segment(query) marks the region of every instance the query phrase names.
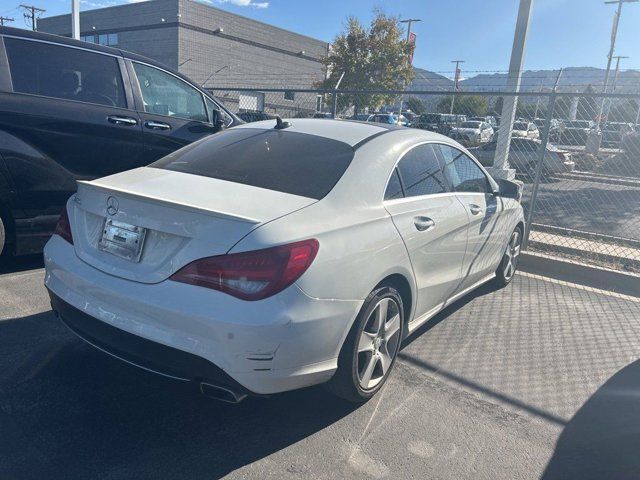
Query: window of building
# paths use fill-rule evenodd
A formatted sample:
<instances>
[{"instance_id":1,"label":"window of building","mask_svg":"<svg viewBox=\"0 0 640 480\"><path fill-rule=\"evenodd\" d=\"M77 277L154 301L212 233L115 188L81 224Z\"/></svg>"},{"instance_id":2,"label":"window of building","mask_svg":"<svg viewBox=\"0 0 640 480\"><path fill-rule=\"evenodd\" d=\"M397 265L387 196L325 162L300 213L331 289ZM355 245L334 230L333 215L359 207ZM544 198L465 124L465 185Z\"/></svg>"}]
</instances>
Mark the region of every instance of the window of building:
<instances>
[{"instance_id":1,"label":"window of building","mask_svg":"<svg viewBox=\"0 0 640 480\"><path fill-rule=\"evenodd\" d=\"M126 107L125 95L117 59L111 56L86 51L79 49L11 38L5 38L5 46L10 66L13 87L15 92L80 101L114 107Z\"/></svg>"},{"instance_id":2,"label":"window of building","mask_svg":"<svg viewBox=\"0 0 640 480\"><path fill-rule=\"evenodd\" d=\"M491 190L489 182L485 174L472 159L458 149L445 145L439 145L445 163L444 170L453 187L456 192L490 193Z\"/></svg>"},{"instance_id":3,"label":"window of building","mask_svg":"<svg viewBox=\"0 0 640 480\"><path fill-rule=\"evenodd\" d=\"M398 168L404 189L405 196L408 197L442 193L447 191L446 183L441 168L441 164L432 144L424 144L416 147L409 151L399 162Z\"/></svg>"},{"instance_id":4,"label":"window of building","mask_svg":"<svg viewBox=\"0 0 640 480\"><path fill-rule=\"evenodd\" d=\"M145 112L206 122L208 120L202 93L180 79L156 68L138 63L133 63L143 98Z\"/></svg>"},{"instance_id":5,"label":"window of building","mask_svg":"<svg viewBox=\"0 0 640 480\"><path fill-rule=\"evenodd\" d=\"M284 99L287 100L293 101L295 98L295 92L293 91L288 90L284 92Z\"/></svg>"},{"instance_id":6,"label":"window of building","mask_svg":"<svg viewBox=\"0 0 640 480\"><path fill-rule=\"evenodd\" d=\"M322 97L321 95L317 95L316 98L316 112L321 112L322 110Z\"/></svg>"},{"instance_id":7,"label":"window of building","mask_svg":"<svg viewBox=\"0 0 640 480\"><path fill-rule=\"evenodd\" d=\"M91 43L97 43L101 45L110 46L118 46L118 33L112 33L110 34L101 34L96 36L92 35L86 36L81 37L81 40L87 41Z\"/></svg>"}]
</instances>

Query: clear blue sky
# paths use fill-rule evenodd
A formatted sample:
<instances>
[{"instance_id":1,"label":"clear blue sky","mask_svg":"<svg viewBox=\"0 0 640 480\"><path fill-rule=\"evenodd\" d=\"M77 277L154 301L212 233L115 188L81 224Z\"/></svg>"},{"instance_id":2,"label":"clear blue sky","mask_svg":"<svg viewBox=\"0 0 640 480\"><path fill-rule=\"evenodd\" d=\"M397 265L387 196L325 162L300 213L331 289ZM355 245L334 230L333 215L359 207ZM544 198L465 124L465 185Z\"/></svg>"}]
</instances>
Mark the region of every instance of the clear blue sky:
<instances>
[{"instance_id":1,"label":"clear blue sky","mask_svg":"<svg viewBox=\"0 0 640 480\"><path fill-rule=\"evenodd\" d=\"M502 71L507 69L513 36L518 0L232 0L200 0L206 3L258 20L330 42L343 29L347 15L356 16L366 23L370 20L373 8L378 7L392 14L423 19L413 27L418 36L414 66L438 72L452 72L451 59L465 59L466 76L472 76L472 71ZM605 5L602 0L534 0L534 10L525 62L525 69L549 69L571 66L605 67L615 5ZM624 4L616 53L632 57L620 65L625 69L640 69L640 3ZM45 16L70 12L70 0L0 0L0 14L16 18L15 26L24 27L21 10L16 8L19 3L30 3L47 9ZM125 3L132 0L82 0L82 10Z\"/></svg>"}]
</instances>

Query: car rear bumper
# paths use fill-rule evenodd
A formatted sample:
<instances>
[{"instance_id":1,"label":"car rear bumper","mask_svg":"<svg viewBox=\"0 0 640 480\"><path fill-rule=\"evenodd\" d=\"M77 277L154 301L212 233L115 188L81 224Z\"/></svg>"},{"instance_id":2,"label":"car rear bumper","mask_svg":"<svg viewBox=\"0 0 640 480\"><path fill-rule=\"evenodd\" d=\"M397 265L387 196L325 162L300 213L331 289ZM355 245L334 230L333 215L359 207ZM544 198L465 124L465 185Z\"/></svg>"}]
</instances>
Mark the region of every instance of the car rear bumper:
<instances>
[{"instance_id":1,"label":"car rear bumper","mask_svg":"<svg viewBox=\"0 0 640 480\"><path fill-rule=\"evenodd\" d=\"M119 358L146 369L181 380L218 382L246 393L269 394L303 387L328 381L335 371L340 348L361 305L362 301L343 301L316 299L308 296L295 285L270 298L255 302L243 301L220 292L167 280L153 284L144 284L112 276L94 268L78 258L73 247L55 234L45 248L45 284L51 295L53 308L70 328L91 344Z\"/></svg>"}]
</instances>

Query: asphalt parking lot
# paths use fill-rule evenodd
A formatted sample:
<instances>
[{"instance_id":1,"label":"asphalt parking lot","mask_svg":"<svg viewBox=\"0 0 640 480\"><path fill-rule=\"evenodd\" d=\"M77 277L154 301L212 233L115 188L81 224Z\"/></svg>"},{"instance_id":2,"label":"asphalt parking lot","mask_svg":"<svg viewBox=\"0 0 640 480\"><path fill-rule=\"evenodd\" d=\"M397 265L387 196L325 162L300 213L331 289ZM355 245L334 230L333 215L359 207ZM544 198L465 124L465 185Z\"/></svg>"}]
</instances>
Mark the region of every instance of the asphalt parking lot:
<instances>
[{"instance_id":1,"label":"asphalt parking lot","mask_svg":"<svg viewBox=\"0 0 640 480\"><path fill-rule=\"evenodd\" d=\"M23 259L0 271L0 479L121 479L308 478L440 479L639 478L640 466L640 300L521 273L508 288L497 292L485 287L441 313L406 342L395 371L382 393L359 408L336 400L318 387L262 399L251 398L238 405L226 405L204 398L188 387L121 363L82 343L52 316L42 281L44 273L37 258Z\"/></svg>"}]
</instances>

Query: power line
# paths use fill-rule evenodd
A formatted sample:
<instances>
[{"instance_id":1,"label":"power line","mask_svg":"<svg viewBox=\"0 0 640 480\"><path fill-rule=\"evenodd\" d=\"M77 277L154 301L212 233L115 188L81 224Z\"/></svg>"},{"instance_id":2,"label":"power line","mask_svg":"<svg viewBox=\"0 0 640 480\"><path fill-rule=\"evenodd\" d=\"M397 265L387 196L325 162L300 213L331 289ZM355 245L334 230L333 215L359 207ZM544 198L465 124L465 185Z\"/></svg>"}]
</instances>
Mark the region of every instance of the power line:
<instances>
[{"instance_id":1,"label":"power line","mask_svg":"<svg viewBox=\"0 0 640 480\"><path fill-rule=\"evenodd\" d=\"M33 31L37 31L37 20L42 13L46 12L46 10L41 8L36 7L32 5L21 4L20 7L24 9L24 17L27 24L31 24Z\"/></svg>"},{"instance_id":2,"label":"power line","mask_svg":"<svg viewBox=\"0 0 640 480\"><path fill-rule=\"evenodd\" d=\"M12 22L16 20L13 18L2 16L0 16L0 26L4 26L5 24L5 22Z\"/></svg>"}]
</instances>

